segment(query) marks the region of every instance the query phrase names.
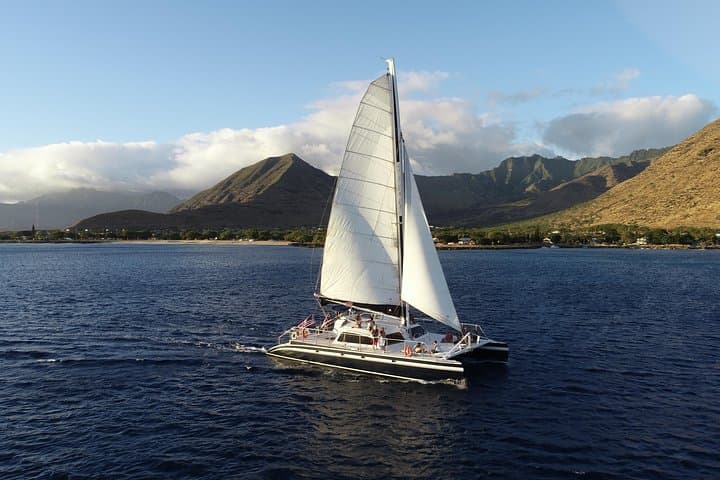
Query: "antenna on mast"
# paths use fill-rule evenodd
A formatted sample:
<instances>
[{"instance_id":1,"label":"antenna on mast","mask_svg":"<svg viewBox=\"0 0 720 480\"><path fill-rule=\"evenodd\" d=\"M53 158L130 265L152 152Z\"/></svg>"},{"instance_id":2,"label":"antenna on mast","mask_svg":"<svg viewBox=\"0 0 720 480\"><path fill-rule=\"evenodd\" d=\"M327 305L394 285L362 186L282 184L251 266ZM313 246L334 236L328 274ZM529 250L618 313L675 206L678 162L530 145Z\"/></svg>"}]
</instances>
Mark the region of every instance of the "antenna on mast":
<instances>
[{"instance_id":1,"label":"antenna on mast","mask_svg":"<svg viewBox=\"0 0 720 480\"><path fill-rule=\"evenodd\" d=\"M390 57L391 58L386 58L385 61L387 64L388 68L388 72L394 77L395 75L395 69L394 62L394 58Z\"/></svg>"}]
</instances>

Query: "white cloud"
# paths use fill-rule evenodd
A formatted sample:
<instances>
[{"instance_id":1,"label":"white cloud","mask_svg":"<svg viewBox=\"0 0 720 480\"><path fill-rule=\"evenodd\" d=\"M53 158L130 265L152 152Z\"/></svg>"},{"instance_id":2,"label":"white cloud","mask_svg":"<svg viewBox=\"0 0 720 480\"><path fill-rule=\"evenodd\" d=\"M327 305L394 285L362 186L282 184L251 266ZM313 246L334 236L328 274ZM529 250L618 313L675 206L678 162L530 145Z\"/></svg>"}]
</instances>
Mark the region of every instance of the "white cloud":
<instances>
[{"instance_id":1,"label":"white cloud","mask_svg":"<svg viewBox=\"0 0 720 480\"><path fill-rule=\"evenodd\" d=\"M332 174L337 173L358 102L368 83L364 81L334 84L342 89L339 95L317 101L309 106L309 114L295 123L254 129L222 129L214 131L190 133L169 144L159 144L153 141L124 143L97 142L71 142L10 151L0 154L0 202L28 199L44 193L78 187L90 187L109 190L202 190L237 170L267 157L293 152L312 164ZM516 142L516 129L487 115L478 115L470 102L456 98L407 99L402 96L412 92L429 92L449 75L443 72L408 72L400 75L401 113L406 142L418 174L447 174L455 172L477 172L496 166L499 161L508 156L534 152L543 147L533 144L521 145Z\"/></svg>"},{"instance_id":2,"label":"white cloud","mask_svg":"<svg viewBox=\"0 0 720 480\"><path fill-rule=\"evenodd\" d=\"M414 92L426 92L435 88L443 81L447 79L450 75L446 72L437 71L431 72L426 72L409 72L403 73L401 78L398 84L399 94L401 96Z\"/></svg>"},{"instance_id":3,"label":"white cloud","mask_svg":"<svg viewBox=\"0 0 720 480\"><path fill-rule=\"evenodd\" d=\"M560 149L582 155L622 155L636 149L674 145L709 122L717 107L712 102L700 98L692 93L677 97L673 96L662 97L658 96L634 98L610 102L604 102L582 107L571 114L557 118L549 122L544 130L543 141Z\"/></svg>"},{"instance_id":4,"label":"white cloud","mask_svg":"<svg viewBox=\"0 0 720 480\"><path fill-rule=\"evenodd\" d=\"M640 71L636 68L627 68L616 75L612 80L598 84L591 89L591 94L600 96L607 95L617 95L623 92L629 88L631 82L640 76Z\"/></svg>"},{"instance_id":5,"label":"white cloud","mask_svg":"<svg viewBox=\"0 0 720 480\"><path fill-rule=\"evenodd\" d=\"M78 187L91 187L108 190L140 190L197 191L207 188L237 170L267 157L294 152L312 164L332 174L337 173L353 117L367 82L344 82L337 96L319 100L308 106L309 113L297 122L256 129L226 129L188 134L171 143L161 144L152 141L121 143L103 142L71 142L14 150L0 154L0 202L25 200L44 193ZM401 113L406 142L416 172L422 174L476 173L493 167L508 156L538 153L553 156L553 149L577 155L619 155L640 148L670 145L679 141L707 123L716 109L712 103L689 94L678 97L643 97L588 105L536 128L542 133L542 143L518 141L519 127L487 114L478 114L473 104L461 98L402 98ZM441 72L421 72L401 75L400 89L405 92L427 92L448 76ZM629 81L637 75L629 70L621 77Z\"/></svg>"},{"instance_id":6,"label":"white cloud","mask_svg":"<svg viewBox=\"0 0 720 480\"><path fill-rule=\"evenodd\" d=\"M97 141L95 142L70 142L9 151L0 155L0 176L2 183L0 190L0 201L25 200L44 193L79 187L91 187L110 190L117 189L146 189L154 187L147 178L154 173L171 167L171 147L150 141L144 142L116 143Z\"/></svg>"},{"instance_id":7,"label":"white cloud","mask_svg":"<svg viewBox=\"0 0 720 480\"><path fill-rule=\"evenodd\" d=\"M507 93L496 91L488 93L488 99L491 105L501 104L518 105L532 101L547 94L548 90L545 88L539 87L534 89L511 93Z\"/></svg>"},{"instance_id":8,"label":"white cloud","mask_svg":"<svg viewBox=\"0 0 720 480\"><path fill-rule=\"evenodd\" d=\"M515 126L493 121L492 117L485 115L477 115L469 103L461 99L448 98L428 101L404 101L401 111L404 134L410 155L418 165L415 169L416 173L427 174L448 174L458 172L476 173L494 167L503 159L509 156L535 152L538 148L516 144Z\"/></svg>"},{"instance_id":9,"label":"white cloud","mask_svg":"<svg viewBox=\"0 0 720 480\"><path fill-rule=\"evenodd\" d=\"M506 105L515 106L534 101L543 97L552 97L579 96L586 97L587 95L604 97L611 96L616 97L626 91L630 86L631 82L640 76L640 70L636 68L626 68L612 77L609 81L601 82L590 88L565 88L554 90L550 90L543 87L537 87L530 89L508 93L500 91L492 91L487 96L489 104L493 107L500 105Z\"/></svg>"}]
</instances>

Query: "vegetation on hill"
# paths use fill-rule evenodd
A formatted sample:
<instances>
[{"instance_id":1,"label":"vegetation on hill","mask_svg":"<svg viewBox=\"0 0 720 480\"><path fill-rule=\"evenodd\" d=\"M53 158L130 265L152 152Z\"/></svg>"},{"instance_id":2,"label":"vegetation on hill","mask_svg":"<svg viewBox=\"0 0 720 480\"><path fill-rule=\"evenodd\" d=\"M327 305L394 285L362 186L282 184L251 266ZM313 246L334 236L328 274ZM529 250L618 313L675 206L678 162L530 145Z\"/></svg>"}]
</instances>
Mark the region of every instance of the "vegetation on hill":
<instances>
[{"instance_id":1,"label":"vegetation on hill","mask_svg":"<svg viewBox=\"0 0 720 480\"><path fill-rule=\"evenodd\" d=\"M720 224L720 151L720 119L711 123L667 152L639 174L616 186L593 200L570 209L537 220L554 225L593 225L613 223L629 225L636 224L660 228L673 228L685 226L719 228Z\"/></svg>"},{"instance_id":2,"label":"vegetation on hill","mask_svg":"<svg viewBox=\"0 0 720 480\"><path fill-rule=\"evenodd\" d=\"M322 171L311 166L294 154L290 153L282 156L268 158L240 170L200 193L174 207L172 213L234 203L247 205L260 202L264 204L284 206L290 203L301 203L311 208L317 208L316 203L324 204L334 185L334 179Z\"/></svg>"},{"instance_id":3,"label":"vegetation on hill","mask_svg":"<svg viewBox=\"0 0 720 480\"><path fill-rule=\"evenodd\" d=\"M539 155L507 158L497 168L476 174L457 174L449 176L431 177L415 176L430 224L475 226L482 225L496 225L535 217L567 208L578 203L594 198L620 182L640 172L668 148L640 150L619 158L603 157L584 158L573 162L562 157L546 158Z\"/></svg>"}]
</instances>

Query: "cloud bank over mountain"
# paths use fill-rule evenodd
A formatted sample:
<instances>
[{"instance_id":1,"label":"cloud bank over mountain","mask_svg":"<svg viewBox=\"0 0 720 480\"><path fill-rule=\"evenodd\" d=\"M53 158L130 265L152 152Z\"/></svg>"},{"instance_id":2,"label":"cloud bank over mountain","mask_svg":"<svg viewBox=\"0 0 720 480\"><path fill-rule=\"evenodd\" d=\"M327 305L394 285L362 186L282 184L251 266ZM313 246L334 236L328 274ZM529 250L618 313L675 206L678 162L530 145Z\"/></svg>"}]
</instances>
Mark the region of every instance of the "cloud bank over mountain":
<instances>
[{"instance_id":1,"label":"cloud bank over mountain","mask_svg":"<svg viewBox=\"0 0 720 480\"><path fill-rule=\"evenodd\" d=\"M332 174L337 173L351 123L367 80L335 83L338 94L309 104L307 116L293 123L259 128L224 129L189 133L170 143L147 141L119 143L103 141L62 143L0 152L0 202L25 200L44 193L78 187L89 187L108 190L164 190L173 192L203 189L241 168L267 157L293 152L312 164ZM447 72L405 72L400 78L402 124L408 148L418 174L476 173L493 167L509 156L539 153L551 157L556 150L569 155L619 155L638 148L671 145L707 123L716 109L714 105L691 94L678 97L656 97L634 98L588 105L538 126L540 142L521 139L516 123L505 121L491 112L478 113L476 105L466 99L433 95L439 85L450 76ZM634 70L629 70L618 77L618 82L604 88L618 89L638 75ZM501 99L509 102L530 100L543 92L539 90L525 99Z\"/></svg>"},{"instance_id":2,"label":"cloud bank over mountain","mask_svg":"<svg viewBox=\"0 0 720 480\"><path fill-rule=\"evenodd\" d=\"M671 96L662 97L658 96L626 99L583 106L572 113L552 120L546 126L543 136L544 142L561 150L587 156L607 155L612 156L626 153L635 149L670 146L676 143L707 124L716 110L716 105L691 93L677 97Z\"/></svg>"}]
</instances>

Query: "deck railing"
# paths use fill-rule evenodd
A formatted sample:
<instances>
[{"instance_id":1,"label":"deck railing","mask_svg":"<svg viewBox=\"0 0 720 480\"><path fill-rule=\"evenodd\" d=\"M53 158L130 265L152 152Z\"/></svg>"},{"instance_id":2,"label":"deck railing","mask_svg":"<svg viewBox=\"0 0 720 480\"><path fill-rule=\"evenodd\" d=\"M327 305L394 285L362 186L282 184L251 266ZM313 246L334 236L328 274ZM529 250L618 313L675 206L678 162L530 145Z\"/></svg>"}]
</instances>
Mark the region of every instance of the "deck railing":
<instances>
[{"instance_id":1,"label":"deck railing","mask_svg":"<svg viewBox=\"0 0 720 480\"><path fill-rule=\"evenodd\" d=\"M384 347L359 343L357 344L358 350L363 346L386 352L391 349L399 353L403 352L406 356L441 356L447 358L453 354L487 338L481 326L477 324L461 323L463 334L447 352L441 348L436 352L432 352L432 346L416 340L402 340L386 337L386 343ZM331 328L304 328L293 326L281 334L278 338L278 343L282 343L282 338L287 337L291 340L298 340L304 343L318 344L331 342L334 338ZM398 344L402 344L402 349L396 350Z\"/></svg>"},{"instance_id":2,"label":"deck railing","mask_svg":"<svg viewBox=\"0 0 720 480\"><path fill-rule=\"evenodd\" d=\"M311 328L304 328L293 326L281 334L278 338L278 343L282 343L281 340L284 337L288 337L292 340L300 340L307 341L307 339L313 337L318 344L317 340L319 340L321 334L331 332L331 329Z\"/></svg>"},{"instance_id":3,"label":"deck railing","mask_svg":"<svg viewBox=\"0 0 720 480\"><path fill-rule=\"evenodd\" d=\"M462 333L472 333L482 338L488 338L480 325L476 324L465 323L461 323Z\"/></svg>"}]
</instances>

